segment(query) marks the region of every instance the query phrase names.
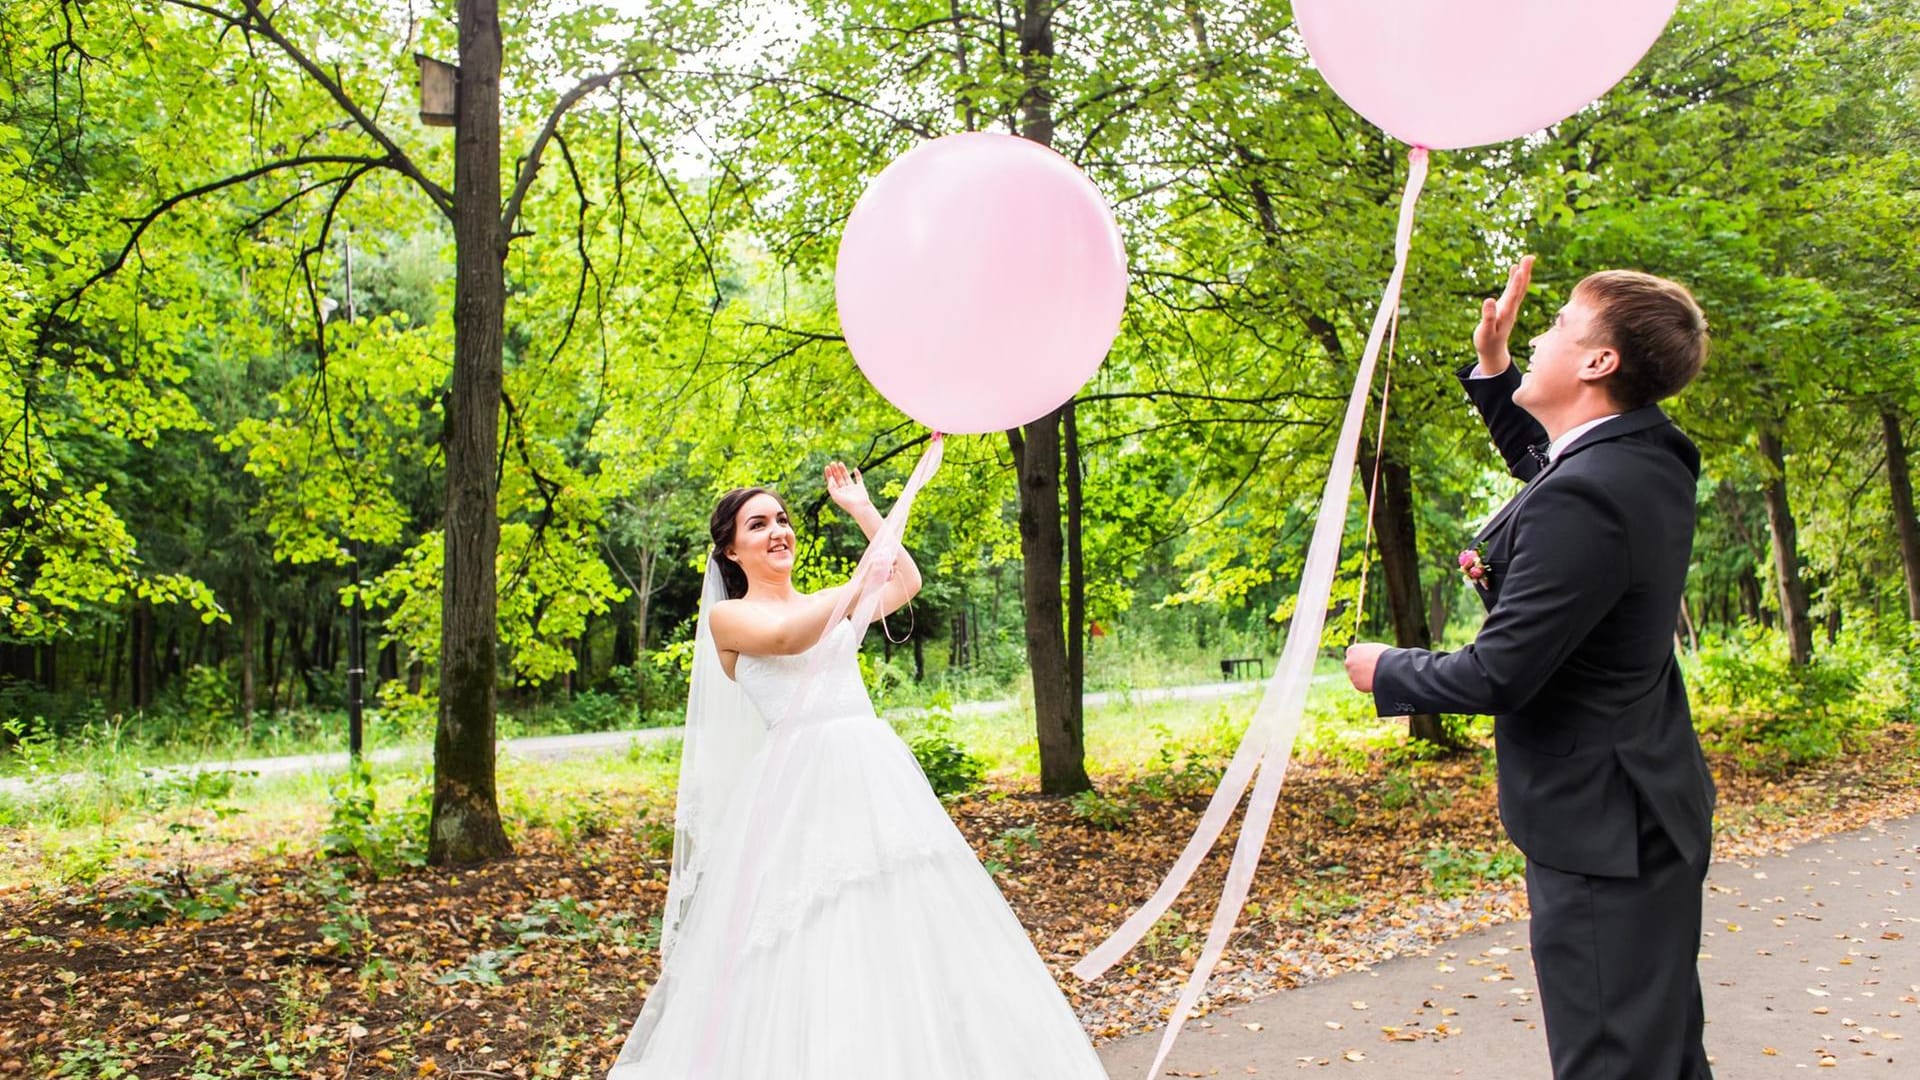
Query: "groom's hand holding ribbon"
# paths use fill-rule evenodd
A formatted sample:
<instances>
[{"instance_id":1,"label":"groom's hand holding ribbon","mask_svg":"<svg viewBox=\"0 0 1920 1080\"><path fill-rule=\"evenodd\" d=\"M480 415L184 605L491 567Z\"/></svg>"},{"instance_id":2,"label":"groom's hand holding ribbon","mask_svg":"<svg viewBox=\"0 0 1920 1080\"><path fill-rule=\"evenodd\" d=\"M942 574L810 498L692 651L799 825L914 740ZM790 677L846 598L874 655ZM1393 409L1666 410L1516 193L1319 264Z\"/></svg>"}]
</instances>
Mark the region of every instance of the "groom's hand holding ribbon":
<instances>
[{"instance_id":1,"label":"groom's hand holding ribbon","mask_svg":"<svg viewBox=\"0 0 1920 1080\"><path fill-rule=\"evenodd\" d=\"M1371 693L1373 689L1374 674L1380 657L1390 646L1380 643L1362 642L1351 645L1346 652L1345 663L1347 675L1354 688L1363 693Z\"/></svg>"}]
</instances>

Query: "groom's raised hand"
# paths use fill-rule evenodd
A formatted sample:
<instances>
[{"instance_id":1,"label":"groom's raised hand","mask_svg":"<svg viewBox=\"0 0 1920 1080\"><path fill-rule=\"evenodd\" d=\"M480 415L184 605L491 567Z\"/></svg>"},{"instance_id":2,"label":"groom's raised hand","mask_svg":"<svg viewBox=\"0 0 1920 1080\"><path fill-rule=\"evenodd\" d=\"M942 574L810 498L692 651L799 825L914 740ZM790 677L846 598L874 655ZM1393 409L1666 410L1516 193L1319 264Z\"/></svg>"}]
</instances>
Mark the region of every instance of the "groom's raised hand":
<instances>
[{"instance_id":1,"label":"groom's raised hand","mask_svg":"<svg viewBox=\"0 0 1920 1080\"><path fill-rule=\"evenodd\" d=\"M1511 268L1506 288L1498 299L1490 298L1483 301L1481 319L1473 334L1473 342L1478 359L1480 374L1492 377L1504 373L1510 365L1509 339L1530 283L1534 257L1528 254Z\"/></svg>"}]
</instances>

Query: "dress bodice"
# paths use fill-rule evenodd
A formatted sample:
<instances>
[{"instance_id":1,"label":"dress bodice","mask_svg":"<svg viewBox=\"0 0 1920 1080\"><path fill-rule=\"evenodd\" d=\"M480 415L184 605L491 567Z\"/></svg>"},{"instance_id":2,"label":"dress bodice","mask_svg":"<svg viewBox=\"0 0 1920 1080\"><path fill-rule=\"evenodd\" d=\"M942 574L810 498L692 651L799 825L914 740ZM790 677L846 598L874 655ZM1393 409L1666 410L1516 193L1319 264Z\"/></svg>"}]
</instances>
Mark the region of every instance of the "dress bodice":
<instances>
[{"instance_id":1,"label":"dress bodice","mask_svg":"<svg viewBox=\"0 0 1920 1080\"><path fill-rule=\"evenodd\" d=\"M837 643L845 646L843 636L854 632L851 621L842 620L808 651L793 655L757 655L742 653L735 664L735 679L770 727L792 720L819 720L852 717L872 717L877 716L858 669L857 652L818 673L820 682L803 717L787 717L788 706L814 662L816 653Z\"/></svg>"}]
</instances>

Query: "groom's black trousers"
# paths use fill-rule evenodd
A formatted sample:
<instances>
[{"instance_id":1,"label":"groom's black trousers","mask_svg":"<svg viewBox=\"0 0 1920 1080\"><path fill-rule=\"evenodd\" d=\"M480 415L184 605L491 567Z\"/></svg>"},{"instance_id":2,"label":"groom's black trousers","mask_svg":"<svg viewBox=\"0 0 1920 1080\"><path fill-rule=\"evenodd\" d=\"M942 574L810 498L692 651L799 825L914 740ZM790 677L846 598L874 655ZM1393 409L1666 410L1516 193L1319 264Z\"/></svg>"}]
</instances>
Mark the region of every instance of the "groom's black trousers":
<instances>
[{"instance_id":1,"label":"groom's black trousers","mask_svg":"<svg viewBox=\"0 0 1920 1080\"><path fill-rule=\"evenodd\" d=\"M1526 879L1531 909L1531 941L1555 1080L1710 1080L1711 1074L1702 1040L1704 1020L1698 969L1706 856L1696 866L1687 863L1643 804L1639 806L1639 875L1631 878L1577 875L1528 861Z\"/></svg>"}]
</instances>

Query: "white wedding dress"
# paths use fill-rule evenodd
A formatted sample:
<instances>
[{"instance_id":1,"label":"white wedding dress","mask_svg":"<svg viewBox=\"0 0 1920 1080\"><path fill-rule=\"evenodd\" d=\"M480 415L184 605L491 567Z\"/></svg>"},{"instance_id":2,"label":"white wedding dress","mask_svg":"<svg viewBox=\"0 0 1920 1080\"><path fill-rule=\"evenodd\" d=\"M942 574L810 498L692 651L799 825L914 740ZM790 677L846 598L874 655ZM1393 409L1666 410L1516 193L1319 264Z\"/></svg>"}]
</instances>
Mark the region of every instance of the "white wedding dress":
<instances>
[{"instance_id":1,"label":"white wedding dress","mask_svg":"<svg viewBox=\"0 0 1920 1080\"><path fill-rule=\"evenodd\" d=\"M843 642L802 714L776 724L742 771L736 791L692 866L698 888L671 940L671 951L608 1080L1092 1080L1106 1077L1090 1043L1017 919L932 791L907 746L875 712L853 659L854 642ZM762 717L784 717L808 672L810 656L739 656L735 679ZM814 650L855 631L844 620Z\"/></svg>"}]
</instances>

